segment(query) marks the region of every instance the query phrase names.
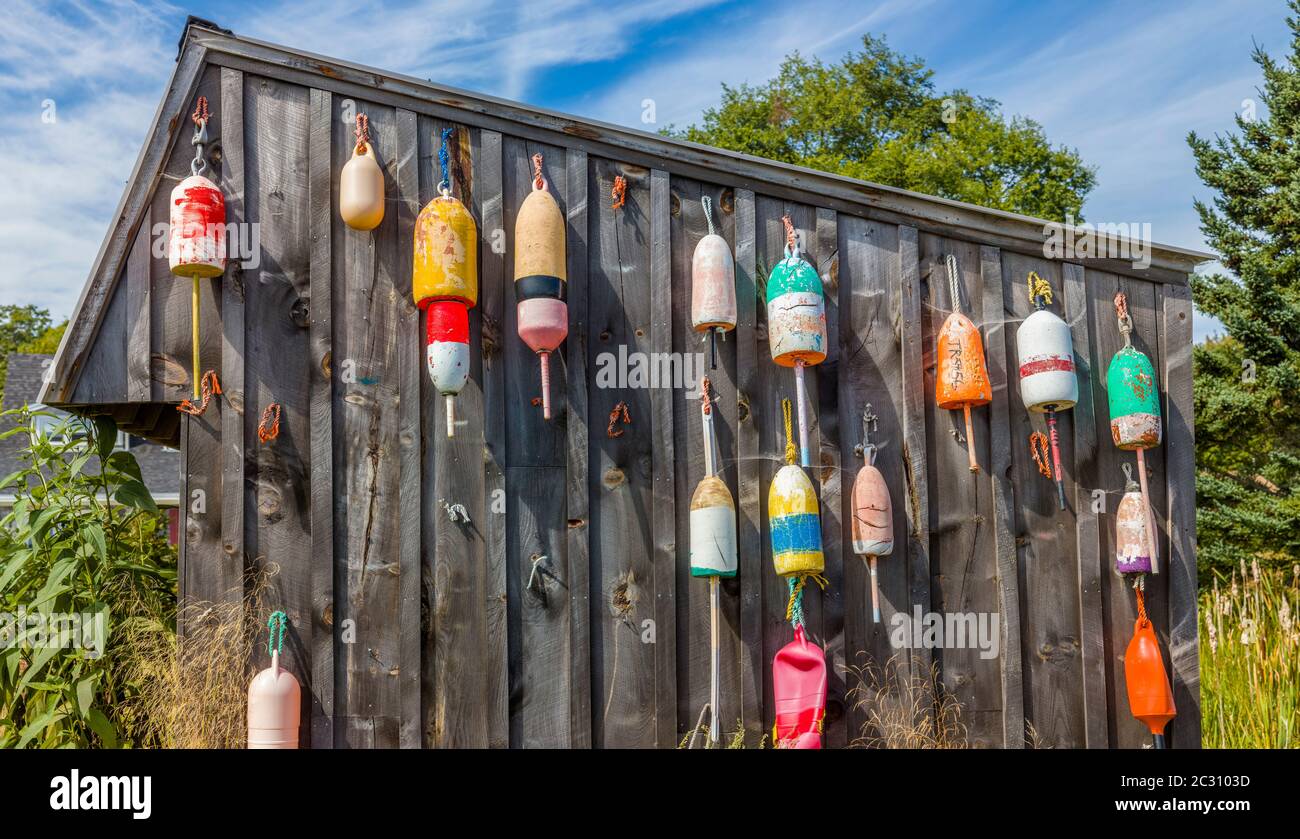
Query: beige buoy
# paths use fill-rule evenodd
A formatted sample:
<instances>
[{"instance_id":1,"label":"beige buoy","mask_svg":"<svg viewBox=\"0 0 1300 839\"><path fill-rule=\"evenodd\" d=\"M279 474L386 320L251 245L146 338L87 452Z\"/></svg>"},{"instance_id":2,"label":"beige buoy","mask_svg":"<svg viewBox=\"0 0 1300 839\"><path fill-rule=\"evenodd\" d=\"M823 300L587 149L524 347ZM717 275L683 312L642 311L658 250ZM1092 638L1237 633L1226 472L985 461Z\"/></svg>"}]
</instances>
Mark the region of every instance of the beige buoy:
<instances>
[{"instance_id":1,"label":"beige buoy","mask_svg":"<svg viewBox=\"0 0 1300 839\"><path fill-rule=\"evenodd\" d=\"M384 176L368 136L368 116L358 113L356 133L357 140L351 159L344 165L340 177L339 192L340 214L345 223L351 228L364 231L372 230L382 222L384 215Z\"/></svg>"},{"instance_id":2,"label":"beige buoy","mask_svg":"<svg viewBox=\"0 0 1300 839\"><path fill-rule=\"evenodd\" d=\"M267 646L271 657L271 666L258 673L251 682L248 692L248 749L297 749L299 740L301 693L298 681L291 673L281 668L279 660L287 618L283 611L273 613L268 623L272 634ZM276 635L277 621L279 631L278 640Z\"/></svg>"},{"instance_id":3,"label":"beige buoy","mask_svg":"<svg viewBox=\"0 0 1300 839\"><path fill-rule=\"evenodd\" d=\"M534 172L531 191L520 206L515 227L515 285L517 304L518 334L538 356L540 361L543 417L550 420L549 356L566 339L568 328L566 251L564 217L542 174L542 155L533 156Z\"/></svg>"}]
</instances>

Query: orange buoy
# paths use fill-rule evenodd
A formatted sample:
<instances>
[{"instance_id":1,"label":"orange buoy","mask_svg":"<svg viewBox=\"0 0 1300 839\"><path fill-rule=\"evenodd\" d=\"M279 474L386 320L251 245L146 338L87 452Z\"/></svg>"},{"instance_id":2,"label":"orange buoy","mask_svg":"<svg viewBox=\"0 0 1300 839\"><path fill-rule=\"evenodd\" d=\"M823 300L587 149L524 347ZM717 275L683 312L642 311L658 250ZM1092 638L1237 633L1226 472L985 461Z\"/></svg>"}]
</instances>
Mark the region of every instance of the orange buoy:
<instances>
[{"instance_id":1,"label":"orange buoy","mask_svg":"<svg viewBox=\"0 0 1300 839\"><path fill-rule=\"evenodd\" d=\"M937 341L938 359L936 379L936 404L940 409L964 411L969 467L972 474L979 471L975 450L971 408L989 404L993 398L986 368L984 351L978 328L961 312L959 279L955 255L950 254L945 258L951 298L952 311L943 324Z\"/></svg>"},{"instance_id":2,"label":"orange buoy","mask_svg":"<svg viewBox=\"0 0 1300 839\"><path fill-rule=\"evenodd\" d=\"M549 356L567 337L568 327L565 223L561 212L542 175L542 154L533 155L534 174L531 191L519 208L515 230L515 282L519 336L540 358L543 417L550 420Z\"/></svg>"},{"instance_id":3,"label":"orange buoy","mask_svg":"<svg viewBox=\"0 0 1300 839\"><path fill-rule=\"evenodd\" d=\"M891 498L883 475L875 465L877 446L868 439L878 418L871 412L871 404L866 404L863 417L863 442L855 448L855 454L865 460L855 479L852 491L853 518L851 527L853 551L867 559L871 581L873 622L880 623L879 590L877 572L877 557L891 555L893 548L893 519Z\"/></svg>"},{"instance_id":4,"label":"orange buoy","mask_svg":"<svg viewBox=\"0 0 1300 839\"><path fill-rule=\"evenodd\" d=\"M272 614L268 622L269 629L268 652L271 657L271 666L261 671L253 678L248 691L248 749L298 749L301 706L301 690L297 679L289 672L281 668L279 661L288 619L284 612L278 611Z\"/></svg>"},{"instance_id":5,"label":"orange buoy","mask_svg":"<svg viewBox=\"0 0 1300 839\"><path fill-rule=\"evenodd\" d=\"M341 219L351 228L362 231L370 231L383 221L385 196L383 172L377 161L368 133L368 115L357 113L355 134L356 142L351 159L345 164L340 175L339 192L339 203Z\"/></svg>"},{"instance_id":6,"label":"orange buoy","mask_svg":"<svg viewBox=\"0 0 1300 839\"><path fill-rule=\"evenodd\" d=\"M715 231L711 210L711 199L707 195L700 199L709 233L695 246L692 259L692 295L691 299L692 325L696 332L709 332L711 353L711 368L717 368L717 337L735 328L737 321L737 304L733 257L727 242Z\"/></svg>"},{"instance_id":7,"label":"orange buoy","mask_svg":"<svg viewBox=\"0 0 1300 839\"><path fill-rule=\"evenodd\" d=\"M1142 585L1136 584L1135 589L1137 595L1138 615L1134 628L1134 634L1127 648L1124 659L1125 677L1131 713L1137 719L1147 726L1152 735L1155 748L1165 749L1164 729L1176 715L1175 703L1155 632L1146 612Z\"/></svg>"}]
</instances>

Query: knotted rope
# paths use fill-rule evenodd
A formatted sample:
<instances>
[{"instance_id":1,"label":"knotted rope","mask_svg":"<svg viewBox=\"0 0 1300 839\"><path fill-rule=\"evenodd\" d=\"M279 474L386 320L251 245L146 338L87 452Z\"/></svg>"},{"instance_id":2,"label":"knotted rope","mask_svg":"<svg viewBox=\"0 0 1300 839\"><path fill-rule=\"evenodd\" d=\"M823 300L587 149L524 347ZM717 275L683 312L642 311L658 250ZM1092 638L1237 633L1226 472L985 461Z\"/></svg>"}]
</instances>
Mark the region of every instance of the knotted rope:
<instances>
[{"instance_id":1,"label":"knotted rope","mask_svg":"<svg viewBox=\"0 0 1300 839\"><path fill-rule=\"evenodd\" d=\"M288 622L287 614L282 611L276 611L271 614L267 624L269 632L267 649L268 655L274 655L282 653L284 637ZM277 623L279 631L276 635Z\"/></svg>"},{"instance_id":2,"label":"knotted rope","mask_svg":"<svg viewBox=\"0 0 1300 839\"><path fill-rule=\"evenodd\" d=\"M538 190L544 189L546 184L542 174L543 156L540 152L533 155L532 160L534 171L533 178L534 184L534 188Z\"/></svg>"},{"instance_id":3,"label":"knotted rope","mask_svg":"<svg viewBox=\"0 0 1300 839\"><path fill-rule=\"evenodd\" d=\"M454 132L454 128L448 128L441 130L441 142L438 157L441 174L441 179L439 183L439 192L445 195L450 192L450 160L448 140Z\"/></svg>"},{"instance_id":4,"label":"knotted rope","mask_svg":"<svg viewBox=\"0 0 1300 839\"><path fill-rule=\"evenodd\" d=\"M354 136L356 141L354 149L354 154L364 154L367 148L370 144L368 115L362 113L358 113L355 118L355 123Z\"/></svg>"},{"instance_id":5,"label":"knotted rope","mask_svg":"<svg viewBox=\"0 0 1300 839\"><path fill-rule=\"evenodd\" d=\"M178 411L195 416L202 415L206 410L213 395L220 395L222 391L215 370L207 370L201 378L201 400L197 405L189 399L183 400L181 404L176 407Z\"/></svg>"},{"instance_id":6,"label":"knotted rope","mask_svg":"<svg viewBox=\"0 0 1300 839\"><path fill-rule=\"evenodd\" d=\"M1146 627L1150 622L1147 613L1145 603L1144 592L1145 582L1144 575L1139 575L1133 584L1135 592L1138 612L1138 620L1142 627Z\"/></svg>"},{"instance_id":7,"label":"knotted rope","mask_svg":"<svg viewBox=\"0 0 1300 839\"><path fill-rule=\"evenodd\" d=\"M626 203L627 180L620 175L614 178L610 197L614 200L610 208L615 210L622 209Z\"/></svg>"},{"instance_id":8,"label":"knotted rope","mask_svg":"<svg viewBox=\"0 0 1300 839\"><path fill-rule=\"evenodd\" d=\"M828 580L820 574L806 574L804 575L792 576L787 579L790 592L786 610L786 620L790 622L793 627L797 628L804 625L803 594L807 580L811 579L816 582L820 589L824 590L828 584Z\"/></svg>"},{"instance_id":9,"label":"knotted rope","mask_svg":"<svg viewBox=\"0 0 1300 839\"><path fill-rule=\"evenodd\" d=\"M790 216L787 214L782 216L782 221L785 229L786 237L786 243L788 252L788 256L798 256L798 251L797 244L798 234Z\"/></svg>"},{"instance_id":10,"label":"knotted rope","mask_svg":"<svg viewBox=\"0 0 1300 839\"><path fill-rule=\"evenodd\" d=\"M1125 347L1132 347L1131 334L1133 327L1133 323L1128 310L1126 294L1118 290L1113 300L1117 315L1118 328L1124 340Z\"/></svg>"},{"instance_id":11,"label":"knotted rope","mask_svg":"<svg viewBox=\"0 0 1300 839\"><path fill-rule=\"evenodd\" d=\"M1028 275L1027 282L1030 302L1037 306L1040 297L1045 305L1051 305L1053 297L1050 285L1035 272L1031 270Z\"/></svg>"},{"instance_id":12,"label":"knotted rope","mask_svg":"<svg viewBox=\"0 0 1300 839\"><path fill-rule=\"evenodd\" d=\"M632 421L628 405L625 401L620 401L615 405L610 414L607 429L607 438L616 438L621 437L626 430L621 428L616 429L616 425L620 420L620 414L622 424L626 425L630 425Z\"/></svg>"},{"instance_id":13,"label":"knotted rope","mask_svg":"<svg viewBox=\"0 0 1300 839\"><path fill-rule=\"evenodd\" d=\"M711 211L712 207L712 201L710 197L706 195L702 197L701 201L709 235L713 235L716 233Z\"/></svg>"},{"instance_id":14,"label":"knotted rope","mask_svg":"<svg viewBox=\"0 0 1300 839\"><path fill-rule=\"evenodd\" d=\"M1053 477L1052 470L1048 460L1048 439L1042 432L1034 431L1030 436L1029 441L1031 453L1041 475L1049 479Z\"/></svg>"},{"instance_id":15,"label":"knotted rope","mask_svg":"<svg viewBox=\"0 0 1300 839\"><path fill-rule=\"evenodd\" d=\"M258 438L263 444L278 438L281 416L281 407L279 403L271 402L262 413L257 430Z\"/></svg>"},{"instance_id":16,"label":"knotted rope","mask_svg":"<svg viewBox=\"0 0 1300 839\"><path fill-rule=\"evenodd\" d=\"M945 261L950 290L951 303L953 312L961 312L959 280L958 267L956 257L952 254L948 254Z\"/></svg>"},{"instance_id":17,"label":"knotted rope","mask_svg":"<svg viewBox=\"0 0 1300 839\"><path fill-rule=\"evenodd\" d=\"M787 398L782 400L782 407L784 423L785 441L784 457L786 465L794 465L798 453L792 437L791 401Z\"/></svg>"}]
</instances>

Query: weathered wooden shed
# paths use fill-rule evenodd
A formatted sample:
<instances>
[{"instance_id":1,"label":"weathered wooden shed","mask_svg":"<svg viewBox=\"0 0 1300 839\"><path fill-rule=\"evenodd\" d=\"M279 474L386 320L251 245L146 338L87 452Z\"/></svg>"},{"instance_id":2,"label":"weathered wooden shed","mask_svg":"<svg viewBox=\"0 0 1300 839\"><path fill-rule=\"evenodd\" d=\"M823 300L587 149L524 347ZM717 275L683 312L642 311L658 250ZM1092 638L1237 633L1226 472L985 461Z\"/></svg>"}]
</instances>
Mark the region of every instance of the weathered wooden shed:
<instances>
[{"instance_id":1,"label":"weathered wooden shed","mask_svg":"<svg viewBox=\"0 0 1300 839\"><path fill-rule=\"evenodd\" d=\"M829 587L808 594L808 626L832 665L826 744L852 744L867 720L850 695L852 665L893 658L888 622L899 611L998 613L1000 654L984 659L976 649L906 650L903 673L936 671L978 746L1135 747L1148 738L1128 712L1122 658L1135 616L1131 593L1110 573L1115 509L1129 455L1110 445L1104 369L1121 342L1111 301L1118 288L1129 294L1137 344L1157 365L1166 442L1148 456L1165 568L1148 582L1149 602L1172 675L1180 715L1171 728L1173 746L1199 746L1190 271L1208 255L1155 244L1147 269L1116 259L1045 259L1043 221L857 181L541 110L245 38L192 22L184 36L176 68L61 347L41 401L88 413L112 413L128 431L181 447L187 509L180 594L210 601L236 596L247 568L269 569L273 600L292 618L287 663L304 683L304 746L674 747L695 725L709 692L708 586L687 574L687 505L702 472L699 405L687 389L600 387L594 374L602 352L702 352L688 321L690 253L706 229L699 198L711 195L736 258L740 319L713 372L723 471L739 510L740 576L723 584L723 708L753 746L771 726L771 656L788 638L784 582L772 572L764 506L782 451L781 399L794 395L792 372L771 364L758 288L783 246L781 215L791 214L827 291L830 356L808 376ZM454 188L480 223L481 298L470 316L475 359L453 439L424 368L420 319L410 295L412 222L436 190L438 134L455 125ZM174 409L189 392L189 284L170 275L160 240L171 186L189 172L189 113L200 93L211 101L210 155L233 222L258 225L254 258L203 284L202 356L225 390L199 418ZM567 220L570 334L554 366L555 418L547 423L536 406L538 364L516 335L512 258L514 220L537 151ZM1082 401L1061 419L1069 509L1061 513L1026 444L1043 420L1024 411L1015 379L1015 326L1030 310L1024 283L1031 269L1049 281L1073 330ZM935 335L949 307L942 262L950 252L958 258L967 311L984 331L995 401L975 412L975 444L984 472L968 473L961 416L934 407ZM865 403L879 415L880 463L892 490L899 547L881 566L884 624L872 625L867 572L850 548L847 505ZM387 179L387 217L371 234L348 229L337 216L338 173L351 152L351 115L364 111ZM280 437L263 445L255 428L270 402L283 406ZM632 420L620 437L605 433L611 408L625 400ZM627 179L626 206L611 209L612 180Z\"/></svg>"}]
</instances>

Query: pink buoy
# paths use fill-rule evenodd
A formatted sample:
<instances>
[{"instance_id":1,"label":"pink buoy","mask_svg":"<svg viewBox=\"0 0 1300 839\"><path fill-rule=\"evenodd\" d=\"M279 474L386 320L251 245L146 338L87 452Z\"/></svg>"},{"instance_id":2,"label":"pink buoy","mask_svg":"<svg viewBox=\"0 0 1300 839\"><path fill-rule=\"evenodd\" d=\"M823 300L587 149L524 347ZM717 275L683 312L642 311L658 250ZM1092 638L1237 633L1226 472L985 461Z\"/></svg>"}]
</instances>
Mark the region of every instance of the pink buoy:
<instances>
[{"instance_id":1,"label":"pink buoy","mask_svg":"<svg viewBox=\"0 0 1300 839\"><path fill-rule=\"evenodd\" d=\"M301 706L301 691L297 679L289 672L280 667L280 655L287 618L284 612L276 611L267 622L272 634L267 646L271 656L271 666L261 671L253 678L248 691L248 749L298 749ZM278 640L276 636L277 621L279 632Z\"/></svg>"},{"instance_id":2,"label":"pink buoy","mask_svg":"<svg viewBox=\"0 0 1300 839\"><path fill-rule=\"evenodd\" d=\"M773 738L776 748L820 749L827 691L827 671L824 652L805 638L803 626L795 626L794 640L778 650L773 661L775 720Z\"/></svg>"}]
</instances>

